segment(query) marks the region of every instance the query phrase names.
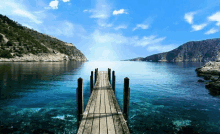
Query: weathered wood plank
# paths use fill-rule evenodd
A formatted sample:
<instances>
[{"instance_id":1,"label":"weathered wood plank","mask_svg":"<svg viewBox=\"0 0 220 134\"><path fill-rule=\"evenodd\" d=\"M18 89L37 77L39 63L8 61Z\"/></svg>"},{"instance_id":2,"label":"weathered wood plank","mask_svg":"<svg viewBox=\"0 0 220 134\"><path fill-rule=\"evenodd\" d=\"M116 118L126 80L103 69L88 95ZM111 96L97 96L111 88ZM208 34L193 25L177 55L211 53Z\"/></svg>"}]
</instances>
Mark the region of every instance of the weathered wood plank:
<instances>
[{"instance_id":1,"label":"weathered wood plank","mask_svg":"<svg viewBox=\"0 0 220 134\"><path fill-rule=\"evenodd\" d=\"M111 111L111 107L109 102L108 91L109 90L111 90L106 86L108 86L107 81L108 80L107 73L104 78L104 86L106 87L105 90L105 102L106 110L107 120L108 134L115 134L115 128L112 115L113 115Z\"/></svg>"},{"instance_id":2,"label":"weathered wood plank","mask_svg":"<svg viewBox=\"0 0 220 134\"><path fill-rule=\"evenodd\" d=\"M129 134L130 133L128 127L124 118L121 111L120 107L114 94L113 90L109 90L109 94L111 97L113 101L115 107L118 114L119 120L120 118L120 123L122 126L122 128L124 132L122 133Z\"/></svg>"},{"instance_id":3,"label":"weathered wood plank","mask_svg":"<svg viewBox=\"0 0 220 134\"><path fill-rule=\"evenodd\" d=\"M108 72L106 71L102 72L102 71L97 72L97 80L95 84L94 89L90 97L89 101L83 114L83 116L82 121L78 130L78 134L125 134L129 134L129 130L123 116L120 108L117 101L113 90L111 85L109 81Z\"/></svg>"},{"instance_id":4,"label":"weathered wood plank","mask_svg":"<svg viewBox=\"0 0 220 134\"><path fill-rule=\"evenodd\" d=\"M107 134L107 128L106 119L106 115L105 100L105 89L103 84L104 80L104 75L102 71L101 76L102 81L101 84L101 88L102 86L100 94L101 95L101 99L100 103L101 101L100 114L100 133L103 134Z\"/></svg>"},{"instance_id":5,"label":"weathered wood plank","mask_svg":"<svg viewBox=\"0 0 220 134\"><path fill-rule=\"evenodd\" d=\"M96 97L92 98L92 103L91 103L87 118L86 117L86 122L83 133L90 133L92 128L93 122L93 117L94 113L93 115L95 108L94 110L97 96L97 94L98 90L94 90L93 93L94 91L94 96L96 96Z\"/></svg>"},{"instance_id":6,"label":"weathered wood plank","mask_svg":"<svg viewBox=\"0 0 220 134\"><path fill-rule=\"evenodd\" d=\"M76 134L82 134L84 129L85 124L87 119L88 114L87 114L89 111L91 104L92 101L96 98L97 98L97 93L93 92L89 100L85 110L83 114L82 122L81 120L80 126L78 130L78 133Z\"/></svg>"},{"instance_id":7,"label":"weathered wood plank","mask_svg":"<svg viewBox=\"0 0 220 134\"><path fill-rule=\"evenodd\" d=\"M100 121L99 117L100 109L100 99L101 95L100 97L101 82L100 75L98 75L97 81L100 83L96 83L95 86L96 87L97 87L98 92L97 94L95 107L94 110L95 108L93 115L94 113L93 118L94 118L93 120L93 124L91 132L91 134L99 134L100 130ZM98 74L100 74L99 72Z\"/></svg>"}]
</instances>

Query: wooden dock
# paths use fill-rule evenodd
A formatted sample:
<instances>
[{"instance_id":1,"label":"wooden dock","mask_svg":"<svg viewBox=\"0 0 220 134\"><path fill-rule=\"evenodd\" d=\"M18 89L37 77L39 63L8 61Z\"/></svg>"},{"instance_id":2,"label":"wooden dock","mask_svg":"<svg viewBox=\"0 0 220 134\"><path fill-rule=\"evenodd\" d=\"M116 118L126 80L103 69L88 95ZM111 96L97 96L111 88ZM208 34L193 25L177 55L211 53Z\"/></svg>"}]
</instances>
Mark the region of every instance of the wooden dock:
<instances>
[{"instance_id":1,"label":"wooden dock","mask_svg":"<svg viewBox=\"0 0 220 134\"><path fill-rule=\"evenodd\" d=\"M85 110L83 113L81 120L80 118L79 126L77 134L128 134L130 133L128 128L127 123L123 115L115 96L114 92L110 83L110 78L109 71L98 71L98 68L97 70L95 86L94 86L91 91L91 95ZM130 93L130 88L129 90L129 95ZM93 71L91 74L93 75ZM93 82L93 77L92 80ZM81 94L84 92L80 93Z\"/></svg>"}]
</instances>

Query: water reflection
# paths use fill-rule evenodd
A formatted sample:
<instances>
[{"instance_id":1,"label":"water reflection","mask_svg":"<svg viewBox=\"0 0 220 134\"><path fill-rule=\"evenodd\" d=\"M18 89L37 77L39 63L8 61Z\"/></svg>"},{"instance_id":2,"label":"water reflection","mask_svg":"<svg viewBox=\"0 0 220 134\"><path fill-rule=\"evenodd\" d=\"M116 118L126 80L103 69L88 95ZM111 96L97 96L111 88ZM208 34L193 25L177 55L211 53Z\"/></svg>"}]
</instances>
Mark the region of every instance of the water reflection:
<instances>
[{"instance_id":1,"label":"water reflection","mask_svg":"<svg viewBox=\"0 0 220 134\"><path fill-rule=\"evenodd\" d=\"M54 77L61 75L65 73L71 72L71 74L77 73L78 69L82 66L83 62L77 62L75 61L67 62L63 61L65 62L15 62L11 63L7 62L1 62L0 65L0 88L1 100L3 99L7 99L19 97L17 95L13 95L10 93L19 92L24 92L25 90L29 90L26 85L34 85L32 84L39 82L37 81L42 81L53 80Z\"/></svg>"}]
</instances>

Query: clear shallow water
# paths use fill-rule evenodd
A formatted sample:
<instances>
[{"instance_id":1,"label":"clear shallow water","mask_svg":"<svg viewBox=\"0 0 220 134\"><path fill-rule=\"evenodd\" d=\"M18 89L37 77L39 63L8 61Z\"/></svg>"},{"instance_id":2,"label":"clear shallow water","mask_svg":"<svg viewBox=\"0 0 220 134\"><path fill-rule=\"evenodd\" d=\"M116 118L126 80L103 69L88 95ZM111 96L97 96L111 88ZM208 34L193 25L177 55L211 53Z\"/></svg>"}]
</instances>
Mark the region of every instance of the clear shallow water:
<instances>
[{"instance_id":1,"label":"clear shallow water","mask_svg":"<svg viewBox=\"0 0 220 134\"><path fill-rule=\"evenodd\" d=\"M196 76L195 69L203 65L203 63L166 63L117 61L114 62L73 62L33 63L29 62L25 63L0 63L0 89L1 93L0 106L0 119L1 131L7 131L11 133L33 133L45 130L56 133L76 133L76 95L77 79L82 76L84 87L84 101L86 107L89 97L89 78L92 70L99 67L99 71L107 71L107 68L114 70L116 75L116 97L122 109L123 97L123 82L125 77L130 78L130 100L129 127L131 132L136 134L151 133L179 133L182 131L194 131L200 133L220 133L220 96L211 96L205 87L205 83L198 83L197 80L201 78Z\"/></svg>"}]
</instances>

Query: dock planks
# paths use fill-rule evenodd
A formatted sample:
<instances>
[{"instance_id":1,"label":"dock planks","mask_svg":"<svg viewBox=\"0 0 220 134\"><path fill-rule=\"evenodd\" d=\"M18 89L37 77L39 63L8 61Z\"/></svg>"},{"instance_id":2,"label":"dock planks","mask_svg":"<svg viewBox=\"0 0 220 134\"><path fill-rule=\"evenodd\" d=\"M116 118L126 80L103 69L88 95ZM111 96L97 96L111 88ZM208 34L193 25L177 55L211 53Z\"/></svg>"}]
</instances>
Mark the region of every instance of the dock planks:
<instances>
[{"instance_id":1,"label":"dock planks","mask_svg":"<svg viewBox=\"0 0 220 134\"><path fill-rule=\"evenodd\" d=\"M130 133L119 106L114 93L110 84L107 71L99 71L98 74L97 78L97 82L96 82L89 100L85 110L83 114L83 117L78 130L77 134L128 134Z\"/></svg>"}]
</instances>

